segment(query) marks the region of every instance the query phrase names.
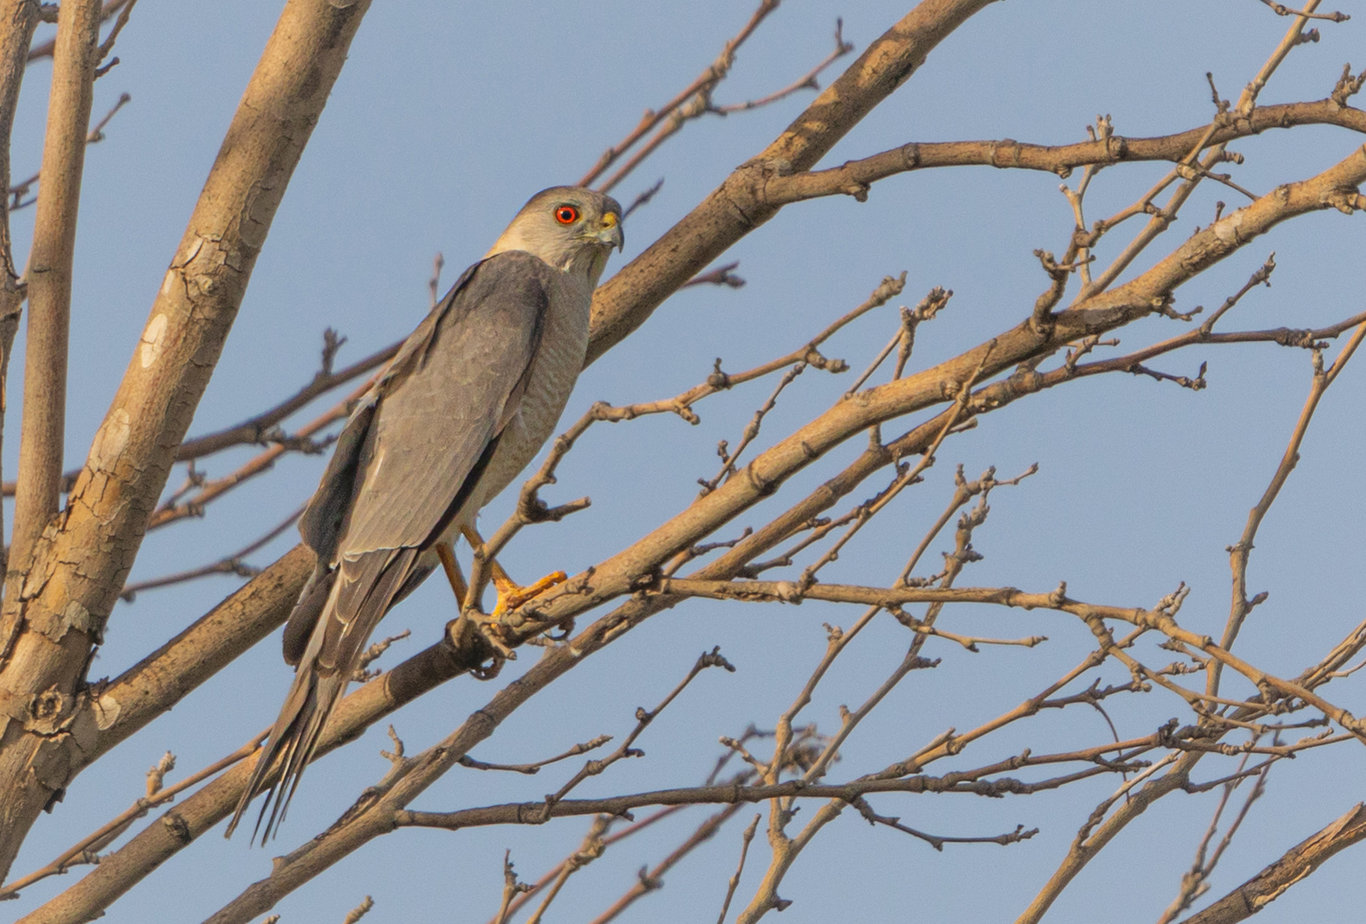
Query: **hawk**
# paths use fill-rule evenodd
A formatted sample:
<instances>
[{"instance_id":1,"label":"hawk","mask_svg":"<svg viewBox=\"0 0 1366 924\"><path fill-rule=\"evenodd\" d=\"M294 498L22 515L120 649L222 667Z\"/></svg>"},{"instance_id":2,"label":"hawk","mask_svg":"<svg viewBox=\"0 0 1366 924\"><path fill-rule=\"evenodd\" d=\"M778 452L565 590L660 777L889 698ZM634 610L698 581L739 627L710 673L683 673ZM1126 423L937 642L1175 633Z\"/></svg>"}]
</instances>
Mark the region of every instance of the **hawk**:
<instances>
[{"instance_id":1,"label":"hawk","mask_svg":"<svg viewBox=\"0 0 1366 924\"><path fill-rule=\"evenodd\" d=\"M263 842L273 834L317 746L326 720L357 668L372 631L389 608L419 584L442 559L453 565L449 547L457 532L471 534L478 509L514 479L550 436L583 364L588 340L591 296L612 249L623 247L622 209L614 199L590 189L564 186L547 189L531 197L482 260L465 270L448 293L403 344L381 377L359 402L339 436L331 460L298 525L304 542L316 552L316 568L290 615L285 634L285 659L296 665L295 678L225 834L230 836L257 792L268 792L256 825L266 821ZM266 778L278 763L279 779L266 787Z\"/></svg>"}]
</instances>

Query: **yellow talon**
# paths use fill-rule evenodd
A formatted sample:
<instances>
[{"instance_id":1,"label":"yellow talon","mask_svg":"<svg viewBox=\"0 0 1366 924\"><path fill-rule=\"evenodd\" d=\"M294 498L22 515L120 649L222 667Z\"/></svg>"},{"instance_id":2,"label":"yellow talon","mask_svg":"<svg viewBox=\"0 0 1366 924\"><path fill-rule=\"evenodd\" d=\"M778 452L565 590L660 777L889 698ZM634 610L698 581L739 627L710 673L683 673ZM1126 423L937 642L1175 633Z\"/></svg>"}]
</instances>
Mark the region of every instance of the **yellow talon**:
<instances>
[{"instance_id":1,"label":"yellow talon","mask_svg":"<svg viewBox=\"0 0 1366 924\"><path fill-rule=\"evenodd\" d=\"M498 601L492 615L494 619L506 612L514 609L566 580L568 575L562 571L552 572L532 584L523 586L516 584L496 562L492 568L492 580L498 592Z\"/></svg>"},{"instance_id":2,"label":"yellow talon","mask_svg":"<svg viewBox=\"0 0 1366 924\"><path fill-rule=\"evenodd\" d=\"M556 571L531 584L523 586L516 583L495 559L489 563L491 579L498 594L498 602L491 616L495 618L518 607L567 579L566 572ZM467 592L467 586L455 557L452 545L446 541L436 545L437 554L458 601L462 606ZM484 543L474 527L462 527L461 532L472 547L477 548Z\"/></svg>"}]
</instances>

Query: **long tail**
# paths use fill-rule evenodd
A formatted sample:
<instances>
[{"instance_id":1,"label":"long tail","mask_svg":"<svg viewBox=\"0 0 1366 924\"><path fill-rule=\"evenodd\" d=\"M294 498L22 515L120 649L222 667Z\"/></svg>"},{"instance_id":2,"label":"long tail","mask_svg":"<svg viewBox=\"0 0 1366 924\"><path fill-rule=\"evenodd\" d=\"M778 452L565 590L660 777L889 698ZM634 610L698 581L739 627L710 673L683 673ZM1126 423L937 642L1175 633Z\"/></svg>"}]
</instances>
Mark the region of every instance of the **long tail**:
<instances>
[{"instance_id":1,"label":"long tail","mask_svg":"<svg viewBox=\"0 0 1366 924\"><path fill-rule=\"evenodd\" d=\"M275 834L306 767L314 756L330 714L358 666L371 632L395 599L417 561L417 549L403 549L369 553L341 563L327 592L297 667L294 680L224 835L230 838L254 796L263 791L267 794L251 837L264 845ZM292 617L311 618L304 608L318 608L317 597L306 587Z\"/></svg>"},{"instance_id":2,"label":"long tail","mask_svg":"<svg viewBox=\"0 0 1366 924\"><path fill-rule=\"evenodd\" d=\"M275 834L306 767L314 755L322 730L344 686L339 675L324 679L301 665L250 779L240 798L232 819L224 834L230 838L252 799L264 790L266 797L253 830L252 841L256 840L259 833L262 846ZM279 762L279 774L268 786L265 782Z\"/></svg>"}]
</instances>

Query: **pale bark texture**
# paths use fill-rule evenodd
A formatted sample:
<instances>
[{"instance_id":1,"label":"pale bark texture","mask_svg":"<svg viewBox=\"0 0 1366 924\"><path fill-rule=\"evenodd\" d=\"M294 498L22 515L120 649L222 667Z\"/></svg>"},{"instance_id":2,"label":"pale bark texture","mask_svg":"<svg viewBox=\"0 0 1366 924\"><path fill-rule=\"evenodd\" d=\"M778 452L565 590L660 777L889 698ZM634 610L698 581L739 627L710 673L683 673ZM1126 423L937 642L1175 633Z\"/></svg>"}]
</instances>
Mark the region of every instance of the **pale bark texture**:
<instances>
[{"instance_id":1,"label":"pale bark texture","mask_svg":"<svg viewBox=\"0 0 1366 924\"><path fill-rule=\"evenodd\" d=\"M86 136L90 118L99 29L100 0L62 4L59 19L49 111L29 276L26 370L20 449L19 490L16 494L13 561L27 561L41 532L58 509L65 420L66 382L72 273ZM13 588L23 580L21 571L5 581Z\"/></svg>"},{"instance_id":2,"label":"pale bark texture","mask_svg":"<svg viewBox=\"0 0 1366 924\"><path fill-rule=\"evenodd\" d=\"M10 142L13 128L15 111L24 73L28 50L38 17L37 3L32 0L6 0L0 7L0 22L7 26L0 30L0 190L9 190L11 181ZM4 421L5 401L12 346L18 330L24 294L15 260L10 232L9 198L6 194L0 202L0 424ZM9 555L4 530L0 527L0 568L5 568ZM0 427L0 447L4 446L3 427Z\"/></svg>"},{"instance_id":3,"label":"pale bark texture","mask_svg":"<svg viewBox=\"0 0 1366 924\"><path fill-rule=\"evenodd\" d=\"M288 3L258 65L150 311L145 330L62 514L44 531L29 560L10 562L11 573L24 573L23 583L13 585L0 618L0 777L17 782L0 796L0 869L7 869L31 821L67 784L93 740L79 740L69 722L86 698L79 692L93 645L128 573L175 456L219 354L289 178L326 101L368 3L361 2L342 8L312 0Z\"/></svg>"}]
</instances>

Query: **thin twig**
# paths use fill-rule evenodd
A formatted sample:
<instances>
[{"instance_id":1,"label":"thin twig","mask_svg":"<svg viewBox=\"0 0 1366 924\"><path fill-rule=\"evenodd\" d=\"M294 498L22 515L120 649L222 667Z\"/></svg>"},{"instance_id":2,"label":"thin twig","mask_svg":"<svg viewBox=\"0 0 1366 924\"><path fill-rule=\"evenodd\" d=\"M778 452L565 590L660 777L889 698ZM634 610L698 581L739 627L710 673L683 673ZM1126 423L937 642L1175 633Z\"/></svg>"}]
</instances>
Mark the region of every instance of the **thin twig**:
<instances>
[{"instance_id":1,"label":"thin twig","mask_svg":"<svg viewBox=\"0 0 1366 924\"><path fill-rule=\"evenodd\" d=\"M208 765L177 783L164 788L159 787L136 800L133 805L60 854L42 868L0 887L0 900L16 897L25 888L45 878L65 873L76 863L98 863L98 852L127 830L136 820L147 815L151 810L172 800L180 793L215 775L254 752L265 735L264 732L232 753Z\"/></svg>"},{"instance_id":2,"label":"thin twig","mask_svg":"<svg viewBox=\"0 0 1366 924\"><path fill-rule=\"evenodd\" d=\"M122 600L132 603L139 592L190 581L202 577L215 574L232 574L246 578L254 577L261 569L244 563L245 558L266 545L289 528L303 513L302 505L262 536L235 552L215 562L199 567L184 570L160 577L126 584L120 594Z\"/></svg>"}]
</instances>

